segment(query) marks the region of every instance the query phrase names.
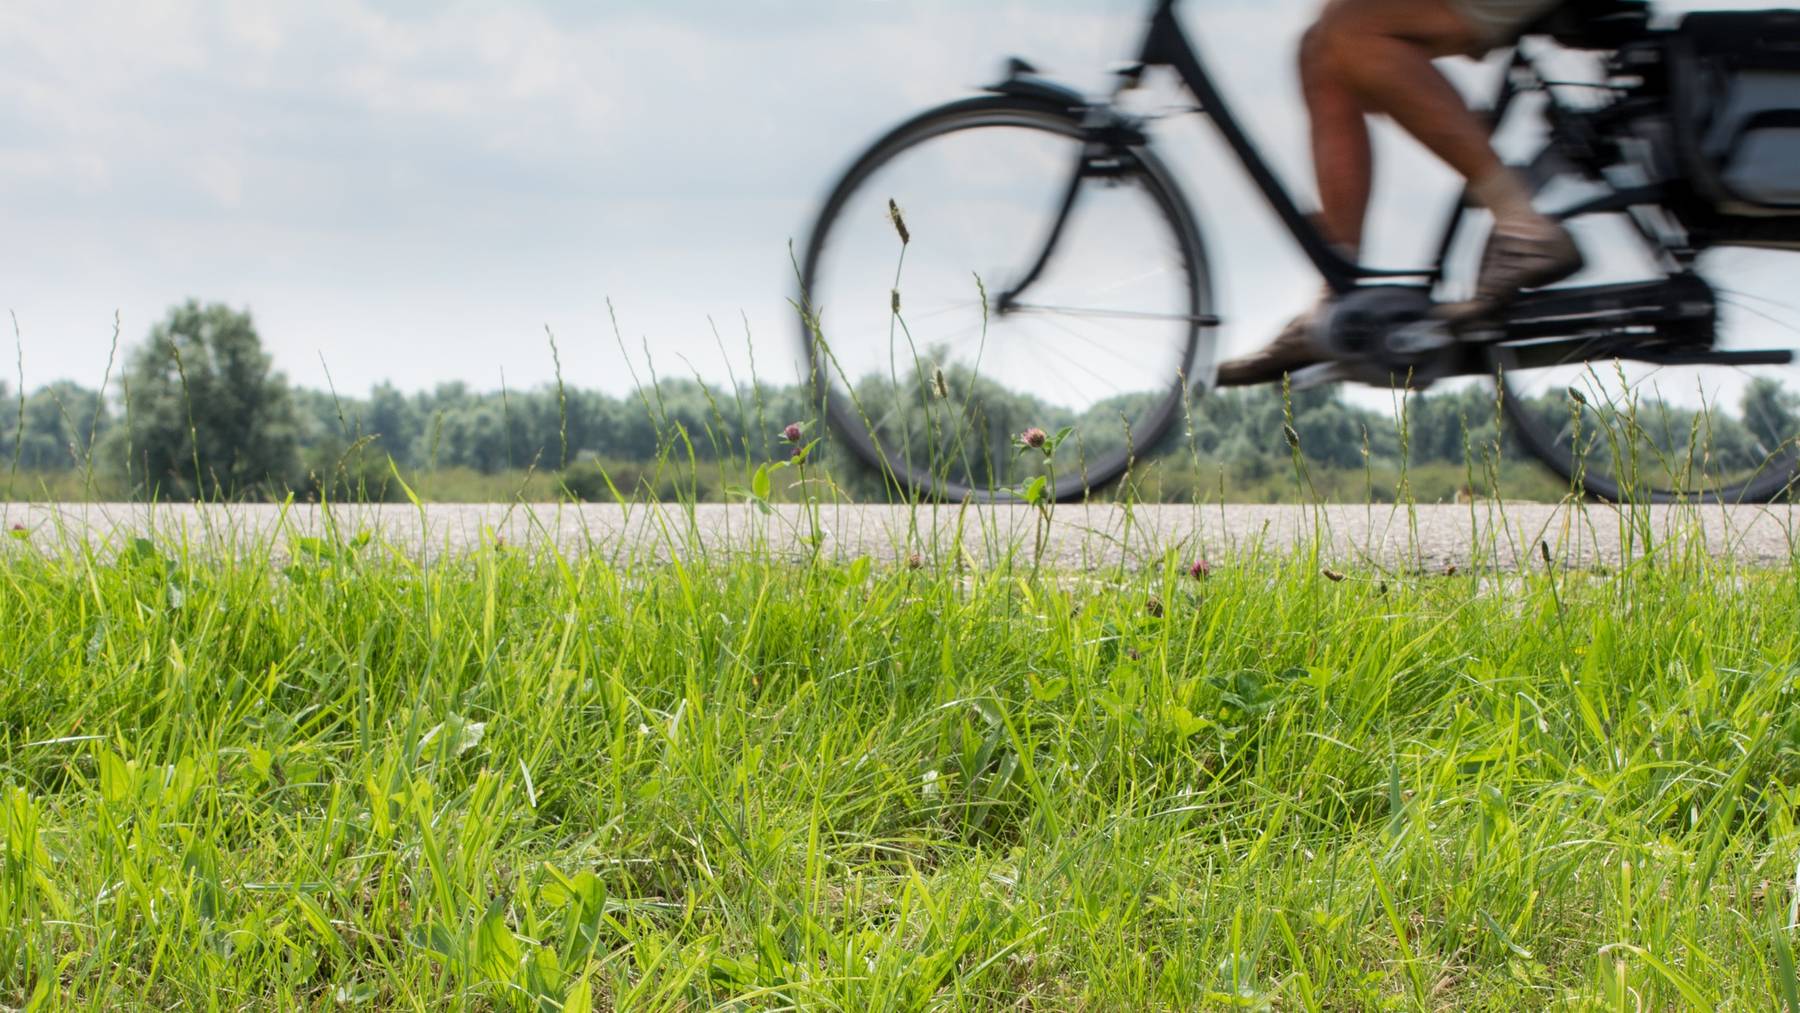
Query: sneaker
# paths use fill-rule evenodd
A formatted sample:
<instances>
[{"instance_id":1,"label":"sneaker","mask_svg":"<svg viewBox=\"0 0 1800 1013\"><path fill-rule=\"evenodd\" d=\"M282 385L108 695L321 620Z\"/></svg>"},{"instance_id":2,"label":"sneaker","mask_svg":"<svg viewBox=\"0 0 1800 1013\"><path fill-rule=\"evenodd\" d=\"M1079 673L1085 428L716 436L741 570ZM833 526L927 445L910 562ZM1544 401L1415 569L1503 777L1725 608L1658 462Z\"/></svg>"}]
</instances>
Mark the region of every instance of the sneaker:
<instances>
[{"instance_id":1,"label":"sneaker","mask_svg":"<svg viewBox=\"0 0 1800 1013\"><path fill-rule=\"evenodd\" d=\"M1439 313L1452 321L1483 317L1504 306L1522 290L1550 285L1567 278L1585 266L1583 256L1568 231L1558 224L1551 231L1535 234L1494 232L1484 249L1474 297L1462 302L1445 304Z\"/></svg>"},{"instance_id":2,"label":"sneaker","mask_svg":"<svg viewBox=\"0 0 1800 1013\"><path fill-rule=\"evenodd\" d=\"M1284 375L1325 360L1325 354L1319 350L1313 338L1312 331L1320 308L1325 304L1322 300L1318 307L1312 308L1290 320L1271 343L1258 351L1223 362L1218 367L1216 385L1222 387L1255 385L1279 381Z\"/></svg>"}]
</instances>

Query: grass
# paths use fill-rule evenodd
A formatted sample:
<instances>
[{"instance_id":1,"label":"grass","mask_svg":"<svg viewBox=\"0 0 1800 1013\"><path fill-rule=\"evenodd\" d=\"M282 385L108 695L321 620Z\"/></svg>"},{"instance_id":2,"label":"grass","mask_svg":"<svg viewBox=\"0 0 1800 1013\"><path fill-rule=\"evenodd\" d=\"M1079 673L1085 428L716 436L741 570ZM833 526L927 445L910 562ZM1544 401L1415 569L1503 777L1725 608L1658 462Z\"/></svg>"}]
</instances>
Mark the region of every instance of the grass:
<instances>
[{"instance_id":1,"label":"grass","mask_svg":"<svg viewBox=\"0 0 1800 1013\"><path fill-rule=\"evenodd\" d=\"M213 548L171 540L107 546L0 540L0 1001L12 1007L618 1009L794 1008L1800 1009L1793 958L1800 795L1800 568L1754 572L1672 543L1613 572L1408 574L1246 549L1191 577L1187 558L1081 573L937 561L787 560L770 547L727 557L701 550L670 516L670 564L497 544L439 558L346 531Z\"/></svg>"},{"instance_id":2,"label":"grass","mask_svg":"<svg viewBox=\"0 0 1800 1013\"><path fill-rule=\"evenodd\" d=\"M733 491L747 487L756 466L737 461L688 469L629 461L584 459L568 472L516 469L485 473L468 468L400 469L400 476L422 500L435 503L556 502L572 494L587 502L614 502L600 471L628 498L646 496L669 501L686 498L707 502L742 500ZM1295 499L1293 470L1280 459L1254 467L1236 466L1172 453L1145 462L1135 468L1130 488L1115 486L1095 491L1096 500L1188 504L1197 502L1280 503ZM1567 495L1568 485L1532 461L1506 462L1494 482L1460 464L1432 462L1409 467L1405 473L1412 499L1420 503L1451 502L1502 493L1511 501L1555 502ZM23 471L0 481L0 500L11 498L63 502L118 502L133 499L123 481L113 474L89 476L80 471ZM1402 473L1396 464L1385 462L1368 470L1309 464L1310 493L1320 501L1358 504L1396 502ZM382 469L362 488L338 490L359 497L404 502L404 495L383 462Z\"/></svg>"},{"instance_id":3,"label":"grass","mask_svg":"<svg viewBox=\"0 0 1800 1013\"><path fill-rule=\"evenodd\" d=\"M1606 573L1544 565L1505 574L1482 557L1458 574L1427 574L1329 555L1328 541L1274 554L1251 543L1197 566L1191 546L1140 562L1067 569L1039 564L1057 511L1039 498L1031 534L999 555L894 546L888 559L835 555L826 529L851 494L808 429L777 462L747 442L702 465L692 432L660 424L654 463L493 476L344 469L361 489L421 501L624 499L660 544L501 542L451 552L328 524L323 535L195 527L103 544L65 530L0 536L0 1005L29 1008L592 1009L1772 1009L1800 1013L1794 949L1800 937L1800 555L1761 571L1708 551L1689 502L1671 539L1634 503L1615 515L1624 564ZM1417 502L1580 495L1465 433L1463 466L1315 468L1287 410L1279 430L1293 465L1227 476L1195 449L1154 462L1109 497L1218 505L1227 500ZM738 500L749 548L710 550L693 529L695 500ZM914 524L998 531L953 506L915 508ZM48 499L95 490L9 472Z\"/></svg>"}]
</instances>

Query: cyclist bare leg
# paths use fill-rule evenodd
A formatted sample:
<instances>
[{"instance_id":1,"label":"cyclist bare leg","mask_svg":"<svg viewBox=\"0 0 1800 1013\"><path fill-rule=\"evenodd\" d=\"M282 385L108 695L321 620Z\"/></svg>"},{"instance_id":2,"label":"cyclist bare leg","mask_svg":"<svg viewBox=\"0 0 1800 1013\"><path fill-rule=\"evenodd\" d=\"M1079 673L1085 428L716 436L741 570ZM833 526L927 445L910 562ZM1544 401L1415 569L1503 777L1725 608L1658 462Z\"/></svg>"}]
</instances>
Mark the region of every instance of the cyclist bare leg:
<instances>
[{"instance_id":1,"label":"cyclist bare leg","mask_svg":"<svg viewBox=\"0 0 1800 1013\"><path fill-rule=\"evenodd\" d=\"M1529 0L1329 0L1300 47L1301 80L1311 122L1311 140L1321 203L1320 221L1325 237L1353 255L1360 247L1373 179L1373 162L1366 115L1386 114L1469 181L1471 196L1495 216L1495 244L1473 300L1450 309L1453 316L1475 315L1494 308L1522 287L1546 283L1579 267L1580 257L1565 230L1533 209L1529 188L1492 150L1486 125L1431 61L1449 55L1477 55L1500 39L1486 38L1457 5L1540 9L1548 4ZM1310 335L1315 309L1292 321L1268 348L1220 365L1220 385L1266 382L1319 359Z\"/></svg>"},{"instance_id":2,"label":"cyclist bare leg","mask_svg":"<svg viewBox=\"0 0 1800 1013\"><path fill-rule=\"evenodd\" d=\"M1332 0L1303 38L1300 50L1301 78L1312 127L1312 146L1327 237L1353 248L1359 246L1372 183L1372 165L1366 115L1384 112L1467 179L1478 179L1501 167L1481 122L1431 60L1478 50L1480 43L1467 23L1442 0Z\"/></svg>"}]
</instances>

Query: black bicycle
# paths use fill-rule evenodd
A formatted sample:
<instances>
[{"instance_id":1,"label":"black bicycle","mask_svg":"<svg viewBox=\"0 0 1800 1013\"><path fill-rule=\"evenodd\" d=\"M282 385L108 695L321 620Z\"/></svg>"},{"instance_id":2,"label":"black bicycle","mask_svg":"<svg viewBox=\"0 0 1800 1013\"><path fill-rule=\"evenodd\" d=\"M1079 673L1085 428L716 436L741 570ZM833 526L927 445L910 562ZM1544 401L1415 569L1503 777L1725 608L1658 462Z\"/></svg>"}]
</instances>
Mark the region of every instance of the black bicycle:
<instances>
[{"instance_id":1,"label":"black bicycle","mask_svg":"<svg viewBox=\"0 0 1800 1013\"><path fill-rule=\"evenodd\" d=\"M1055 499L1076 498L1124 473L1213 384L1218 323L1197 215L1150 141L1150 118L1122 110L1120 100L1153 67L1171 68L1337 297L1317 336L1333 360L1290 377L1296 387L1343 381L1418 389L1459 376L1499 381L1504 409L1522 446L1588 494L1611 500L1692 498L1762 502L1788 494L1800 473L1800 379L1793 360L1800 319L1800 278L1786 254L1800 248L1800 14L1779 11L1691 14L1676 25L1657 25L1644 2L1593 0L1557 11L1516 48L1489 113L1495 128L1523 121L1538 137L1526 169L1544 205L1576 233L1590 265L1563 285L1522 294L1494 319L1451 326L1432 315L1434 305L1470 293L1485 245L1488 216L1461 201L1452 208L1432 267L1380 270L1338 256L1275 176L1218 91L1174 13L1177 0L1155 0L1138 58L1120 70L1115 95L1099 102L1046 79L1018 58L986 93L931 109L891 130L852 164L820 210L801 263L802 337L816 392L834 428L856 455L916 491L958 499L1012 499L1037 476ZM1050 456L1014 453L1014 437L1028 426L1069 433ZM1586 60L1587 80L1565 81L1541 69L1554 53Z\"/></svg>"}]
</instances>

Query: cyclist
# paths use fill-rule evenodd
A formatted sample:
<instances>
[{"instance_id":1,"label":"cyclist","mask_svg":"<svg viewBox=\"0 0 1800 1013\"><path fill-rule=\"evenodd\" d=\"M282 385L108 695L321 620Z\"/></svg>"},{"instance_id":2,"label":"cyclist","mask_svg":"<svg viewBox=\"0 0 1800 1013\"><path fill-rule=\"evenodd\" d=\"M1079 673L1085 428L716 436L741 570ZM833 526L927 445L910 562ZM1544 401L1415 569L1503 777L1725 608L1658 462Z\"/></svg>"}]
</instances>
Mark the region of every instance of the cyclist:
<instances>
[{"instance_id":1,"label":"cyclist","mask_svg":"<svg viewBox=\"0 0 1800 1013\"><path fill-rule=\"evenodd\" d=\"M1359 252L1372 183L1373 163L1366 114L1386 114L1468 181L1470 199L1492 212L1495 227L1472 300L1442 309L1453 320L1478 316L1501 305L1521 289L1549 284L1578 271L1583 259L1565 228L1534 210L1527 182L1501 162L1489 143L1488 128L1431 61L1450 55L1478 56L1514 41L1526 26L1557 5L1560 0L1328 0L1299 47L1300 78L1311 124L1311 147L1320 196L1320 220L1325 236L1354 262ZM1222 386L1265 383L1325 358L1312 341L1312 322L1331 296L1328 290L1315 306L1294 319L1261 351L1220 364L1217 382Z\"/></svg>"}]
</instances>

